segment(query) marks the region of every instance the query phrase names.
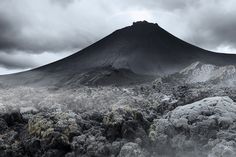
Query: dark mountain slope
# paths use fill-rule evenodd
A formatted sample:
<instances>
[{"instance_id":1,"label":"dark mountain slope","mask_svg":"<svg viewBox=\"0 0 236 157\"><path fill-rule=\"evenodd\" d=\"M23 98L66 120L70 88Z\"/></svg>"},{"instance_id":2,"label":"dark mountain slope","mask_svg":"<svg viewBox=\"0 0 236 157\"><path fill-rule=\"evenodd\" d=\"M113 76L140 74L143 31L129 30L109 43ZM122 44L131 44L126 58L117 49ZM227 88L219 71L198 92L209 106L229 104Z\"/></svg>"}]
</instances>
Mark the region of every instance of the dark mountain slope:
<instances>
[{"instance_id":1,"label":"dark mountain slope","mask_svg":"<svg viewBox=\"0 0 236 157\"><path fill-rule=\"evenodd\" d=\"M144 21L135 23L131 26L118 30L101 40L77 53L59 61L50 64L27 72L4 76L0 77L0 81L3 84L15 85L22 84L34 84L45 85L64 84L64 80L82 80L84 74L89 74L93 76L96 74L95 70L105 70L107 66L119 71L119 69L126 69L125 75L129 75L128 72L135 74L131 80L134 81L137 76L147 77L147 75L152 76L159 76L176 72L197 61L220 66L234 64L236 63L236 55L232 55L220 54L208 51L202 49L187 43L175 37L160 27L156 24L149 23ZM124 80L124 75L115 77L111 77L112 80L116 79L115 83L120 80ZM111 81L108 79L101 79L103 76L99 75L100 79L108 82L112 84L115 81ZM83 82L87 82L83 78ZM104 84L108 84L106 82L101 83Z\"/></svg>"}]
</instances>

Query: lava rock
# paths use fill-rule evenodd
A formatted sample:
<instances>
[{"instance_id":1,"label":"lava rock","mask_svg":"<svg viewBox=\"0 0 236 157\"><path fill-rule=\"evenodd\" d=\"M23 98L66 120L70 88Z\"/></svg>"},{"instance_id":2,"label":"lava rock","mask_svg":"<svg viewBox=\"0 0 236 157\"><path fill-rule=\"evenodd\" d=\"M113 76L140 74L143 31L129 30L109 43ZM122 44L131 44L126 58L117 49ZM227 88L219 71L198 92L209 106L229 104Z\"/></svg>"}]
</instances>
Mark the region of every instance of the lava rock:
<instances>
[{"instance_id":1,"label":"lava rock","mask_svg":"<svg viewBox=\"0 0 236 157\"><path fill-rule=\"evenodd\" d=\"M156 144L157 150L161 146L170 148L177 151L175 154L179 152L179 156L185 152L192 152L189 150L195 150L193 154L189 154L190 157L199 152L201 156L207 156L220 142L222 148L223 146L222 140L223 142L226 138L229 141L234 141L236 136L236 104L228 97L211 97L198 101L194 103L183 106L178 107L166 115L162 118L155 120L153 125L150 128L149 136L151 140ZM217 139L214 144L209 141ZM232 145L233 150L236 149L236 145ZM202 151L203 147L208 150ZM223 148L220 152L224 152Z\"/></svg>"},{"instance_id":2,"label":"lava rock","mask_svg":"<svg viewBox=\"0 0 236 157\"><path fill-rule=\"evenodd\" d=\"M49 134L47 139L45 139L46 143L46 147L49 148L54 149L58 149L68 151L70 151L70 145L68 137L58 132L54 132L50 134Z\"/></svg>"},{"instance_id":3,"label":"lava rock","mask_svg":"<svg viewBox=\"0 0 236 157\"><path fill-rule=\"evenodd\" d=\"M1 130L0 128L0 134L3 134L6 130L7 132L8 126L5 120L0 118L0 126Z\"/></svg>"},{"instance_id":4,"label":"lava rock","mask_svg":"<svg viewBox=\"0 0 236 157\"><path fill-rule=\"evenodd\" d=\"M31 138L33 139L30 139L24 142L24 145L25 149L29 155L33 156L39 152L40 154L41 146L41 142L40 140L36 138Z\"/></svg>"},{"instance_id":5,"label":"lava rock","mask_svg":"<svg viewBox=\"0 0 236 157\"><path fill-rule=\"evenodd\" d=\"M119 154L118 157L146 157L147 155L148 154L144 153L139 145L135 143L133 143L129 142L131 143L126 143L121 149Z\"/></svg>"},{"instance_id":6,"label":"lava rock","mask_svg":"<svg viewBox=\"0 0 236 157\"><path fill-rule=\"evenodd\" d=\"M42 157L64 157L65 153L66 152L59 150L55 149L51 149L49 150L42 155Z\"/></svg>"},{"instance_id":7,"label":"lava rock","mask_svg":"<svg viewBox=\"0 0 236 157\"><path fill-rule=\"evenodd\" d=\"M125 143L125 141L114 141L113 143L112 141L111 148L111 152L114 156L118 156L119 153L122 147Z\"/></svg>"},{"instance_id":8,"label":"lava rock","mask_svg":"<svg viewBox=\"0 0 236 157\"><path fill-rule=\"evenodd\" d=\"M5 120L9 127L14 125L16 123L25 123L25 119L24 121L23 117L20 112L15 111L11 113L7 113L0 116L1 117Z\"/></svg>"}]
</instances>

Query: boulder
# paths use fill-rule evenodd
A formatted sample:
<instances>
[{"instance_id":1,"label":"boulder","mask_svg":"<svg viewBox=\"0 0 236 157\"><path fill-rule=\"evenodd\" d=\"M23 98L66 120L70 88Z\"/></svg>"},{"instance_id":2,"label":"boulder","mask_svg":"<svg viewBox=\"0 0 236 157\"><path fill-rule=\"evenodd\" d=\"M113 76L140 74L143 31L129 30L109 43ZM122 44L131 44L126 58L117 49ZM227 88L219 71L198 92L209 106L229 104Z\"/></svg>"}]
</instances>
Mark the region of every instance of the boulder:
<instances>
[{"instance_id":1,"label":"boulder","mask_svg":"<svg viewBox=\"0 0 236 157\"><path fill-rule=\"evenodd\" d=\"M225 143L221 143L226 139L229 141L234 141L236 136L236 103L228 97L211 97L183 106L178 107L161 118L155 120L153 125L150 127L149 136L152 142L155 143L158 148L161 146L168 147L180 152L191 151L199 151L202 157L203 156L210 153L214 148L218 148L219 142L222 148ZM210 145L209 142L213 139L217 139L216 143ZM223 154L224 150L222 149L216 149L222 152ZM202 151L203 147L207 150ZM232 147L236 148L234 144Z\"/></svg>"}]
</instances>

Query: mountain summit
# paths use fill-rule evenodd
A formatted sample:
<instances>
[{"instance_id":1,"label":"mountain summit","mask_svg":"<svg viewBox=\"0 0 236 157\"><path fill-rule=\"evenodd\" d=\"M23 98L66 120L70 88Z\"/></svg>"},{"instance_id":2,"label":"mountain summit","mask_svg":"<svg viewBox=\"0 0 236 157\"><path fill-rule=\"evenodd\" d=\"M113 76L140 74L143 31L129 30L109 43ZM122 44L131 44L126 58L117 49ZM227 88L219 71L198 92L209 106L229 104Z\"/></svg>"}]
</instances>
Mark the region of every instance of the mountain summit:
<instances>
[{"instance_id":1,"label":"mountain summit","mask_svg":"<svg viewBox=\"0 0 236 157\"><path fill-rule=\"evenodd\" d=\"M192 45L174 36L163 29L157 24L149 23L145 20L140 22L136 22L132 25L116 31L106 37L86 48L64 59L27 72L4 76L0 77L0 82L3 84L37 84L41 85L70 84L80 84L81 82L87 84L113 84L126 82L133 83L144 82L156 77L171 74L177 72L193 63L198 61L204 63L220 66L234 64L236 63L236 55L223 54L211 52Z\"/></svg>"}]
</instances>

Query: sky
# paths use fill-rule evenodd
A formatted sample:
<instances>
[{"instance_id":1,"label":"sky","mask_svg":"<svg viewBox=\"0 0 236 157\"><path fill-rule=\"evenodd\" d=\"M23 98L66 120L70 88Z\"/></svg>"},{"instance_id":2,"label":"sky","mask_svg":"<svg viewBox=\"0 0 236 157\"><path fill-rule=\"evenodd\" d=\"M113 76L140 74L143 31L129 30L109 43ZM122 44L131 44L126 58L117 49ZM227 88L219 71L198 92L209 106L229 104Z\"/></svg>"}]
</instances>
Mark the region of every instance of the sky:
<instances>
[{"instance_id":1,"label":"sky","mask_svg":"<svg viewBox=\"0 0 236 157\"><path fill-rule=\"evenodd\" d=\"M34 68L61 59L78 51L88 46L118 29L130 25L135 21L139 21L146 20L150 22L157 23L163 28L174 35L190 43L209 50L226 53L236 53L236 1L234 0L153 0L60 0L0 0L0 75L18 72Z\"/></svg>"}]
</instances>

